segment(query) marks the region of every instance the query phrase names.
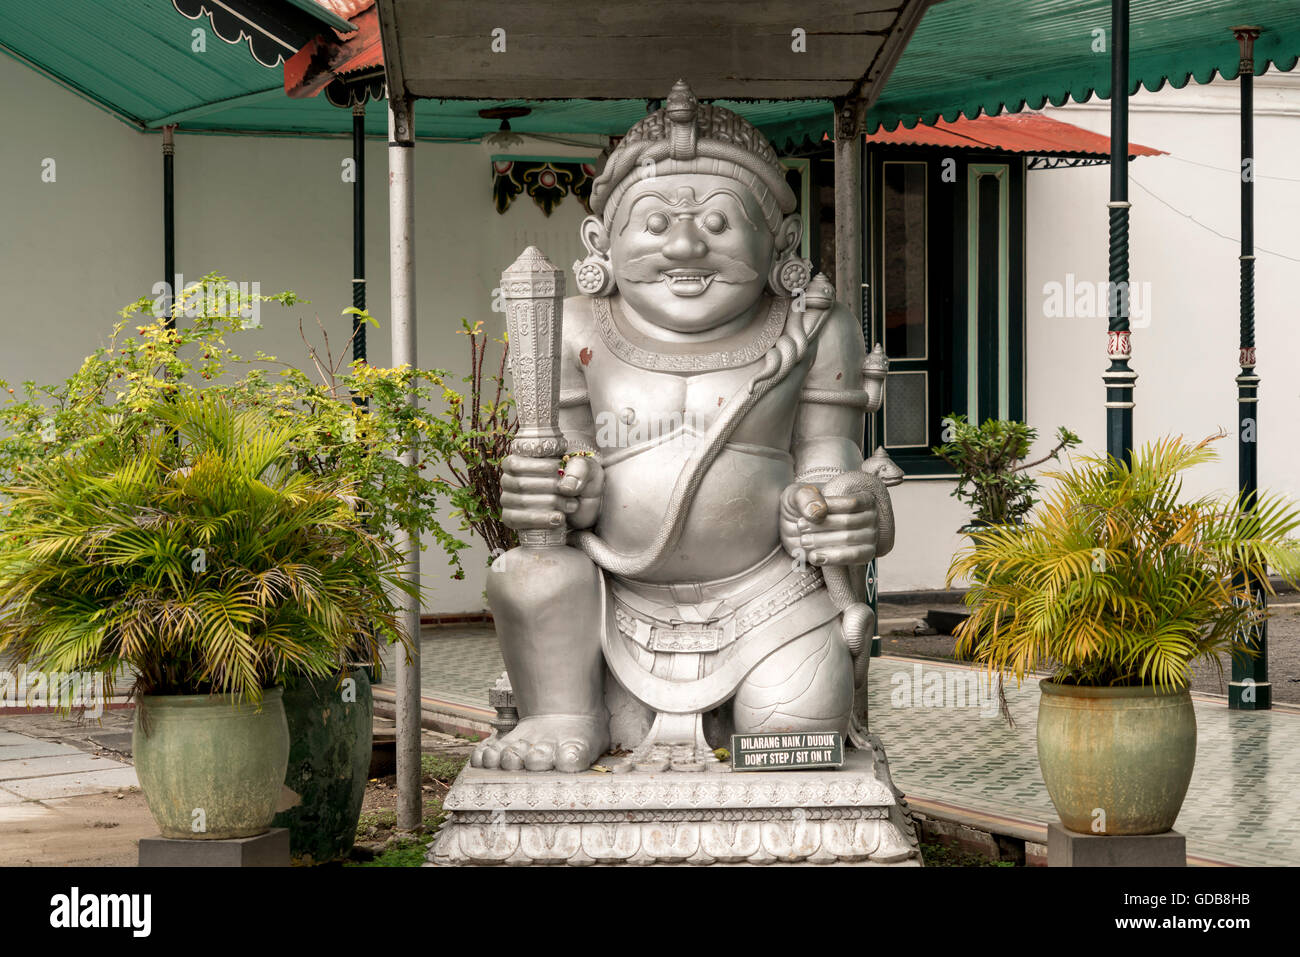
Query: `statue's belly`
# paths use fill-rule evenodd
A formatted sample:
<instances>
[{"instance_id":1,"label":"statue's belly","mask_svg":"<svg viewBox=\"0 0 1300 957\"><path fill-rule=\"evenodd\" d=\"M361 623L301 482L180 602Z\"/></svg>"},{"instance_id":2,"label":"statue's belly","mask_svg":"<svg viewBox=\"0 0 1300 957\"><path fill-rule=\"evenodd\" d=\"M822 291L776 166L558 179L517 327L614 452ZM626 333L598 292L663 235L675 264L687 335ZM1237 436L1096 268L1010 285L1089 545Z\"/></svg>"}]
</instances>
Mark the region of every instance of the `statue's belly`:
<instances>
[{"instance_id":1,"label":"statue's belly","mask_svg":"<svg viewBox=\"0 0 1300 957\"><path fill-rule=\"evenodd\" d=\"M765 558L779 542L778 512L780 492L794 480L791 455L774 449L734 443L725 447L708 470L687 514L684 531L663 562L639 579L661 582L709 581L735 574ZM665 522L669 498L689 454L701 440L691 434L679 434L673 438L606 458L604 499L597 531L616 551L631 555L642 553L651 546Z\"/></svg>"}]
</instances>

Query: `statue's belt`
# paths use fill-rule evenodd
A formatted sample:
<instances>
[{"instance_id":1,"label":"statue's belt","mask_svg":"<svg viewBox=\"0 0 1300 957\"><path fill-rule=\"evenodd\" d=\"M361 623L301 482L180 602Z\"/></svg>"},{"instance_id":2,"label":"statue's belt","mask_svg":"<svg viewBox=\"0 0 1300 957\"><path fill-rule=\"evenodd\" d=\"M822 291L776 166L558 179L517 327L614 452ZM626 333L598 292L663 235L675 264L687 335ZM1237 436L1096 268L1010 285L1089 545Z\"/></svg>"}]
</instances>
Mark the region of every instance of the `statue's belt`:
<instances>
[{"instance_id":1,"label":"statue's belt","mask_svg":"<svg viewBox=\"0 0 1300 957\"><path fill-rule=\"evenodd\" d=\"M822 576L817 569L789 569L790 558L780 551L746 574L748 581L728 587L734 579L712 584L714 589L733 592L730 597L708 598L693 605L676 602L677 613L702 618L694 621L679 617L657 600L664 591L685 587L655 585L647 597L645 585L609 579L612 598L607 604L607 619L601 636L606 660L616 679L637 699L661 712L688 713L711 709L731 697L749 672L777 649L838 615L838 610L825 591ZM646 653L692 653L709 655L712 667L706 676L686 682L655 676L637 657ZM698 587L708 593L710 585L704 584Z\"/></svg>"},{"instance_id":2,"label":"statue's belt","mask_svg":"<svg viewBox=\"0 0 1300 957\"><path fill-rule=\"evenodd\" d=\"M751 584L736 595L712 597L704 587L700 598L693 602L660 603L657 596L651 597L616 582L613 586L615 617L619 630L649 652L717 652L795 602L825 586L820 573L814 569L782 573L776 581L762 580Z\"/></svg>"}]
</instances>

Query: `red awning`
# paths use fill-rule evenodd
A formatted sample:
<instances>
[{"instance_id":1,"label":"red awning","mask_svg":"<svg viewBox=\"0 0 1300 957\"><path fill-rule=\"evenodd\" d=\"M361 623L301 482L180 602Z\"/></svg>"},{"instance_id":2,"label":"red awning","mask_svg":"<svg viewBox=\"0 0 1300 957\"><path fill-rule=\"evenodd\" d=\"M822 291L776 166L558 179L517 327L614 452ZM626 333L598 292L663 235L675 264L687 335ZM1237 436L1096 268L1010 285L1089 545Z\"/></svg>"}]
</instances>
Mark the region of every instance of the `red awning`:
<instances>
[{"instance_id":1,"label":"red awning","mask_svg":"<svg viewBox=\"0 0 1300 957\"><path fill-rule=\"evenodd\" d=\"M316 37L284 63L285 92L292 98L313 97L335 80L383 68L383 55L377 11L372 0L316 0L320 5L351 21L358 30L353 34L341 34L337 31Z\"/></svg>"},{"instance_id":2,"label":"red awning","mask_svg":"<svg viewBox=\"0 0 1300 957\"><path fill-rule=\"evenodd\" d=\"M314 0L317 4L343 19L351 21L359 14L375 6L375 0Z\"/></svg>"},{"instance_id":3,"label":"red awning","mask_svg":"<svg viewBox=\"0 0 1300 957\"><path fill-rule=\"evenodd\" d=\"M1025 113L969 119L963 117L951 122L940 120L932 125L919 124L912 129L904 129L901 124L892 131L881 129L865 136L866 143L920 146L934 146L1039 155L1108 158L1110 153L1110 141L1108 137L1038 113ZM1164 155L1164 151L1130 142L1129 147L1130 156Z\"/></svg>"}]
</instances>

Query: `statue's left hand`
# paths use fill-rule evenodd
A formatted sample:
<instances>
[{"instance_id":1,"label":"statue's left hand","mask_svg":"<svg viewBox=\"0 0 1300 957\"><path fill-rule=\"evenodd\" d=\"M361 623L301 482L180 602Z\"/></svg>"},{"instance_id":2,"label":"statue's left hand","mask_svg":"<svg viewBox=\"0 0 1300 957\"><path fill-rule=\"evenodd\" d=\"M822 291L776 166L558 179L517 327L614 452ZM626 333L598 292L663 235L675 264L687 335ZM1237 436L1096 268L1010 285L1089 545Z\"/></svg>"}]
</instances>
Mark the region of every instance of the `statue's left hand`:
<instances>
[{"instance_id":1,"label":"statue's left hand","mask_svg":"<svg viewBox=\"0 0 1300 957\"><path fill-rule=\"evenodd\" d=\"M875 556L877 537L877 517L873 495L867 492L838 496L823 496L819 489L811 485L792 484L785 489L780 499L780 526L782 543L786 551L796 557L802 555L808 563L815 566L838 565L848 566L868 564Z\"/></svg>"}]
</instances>

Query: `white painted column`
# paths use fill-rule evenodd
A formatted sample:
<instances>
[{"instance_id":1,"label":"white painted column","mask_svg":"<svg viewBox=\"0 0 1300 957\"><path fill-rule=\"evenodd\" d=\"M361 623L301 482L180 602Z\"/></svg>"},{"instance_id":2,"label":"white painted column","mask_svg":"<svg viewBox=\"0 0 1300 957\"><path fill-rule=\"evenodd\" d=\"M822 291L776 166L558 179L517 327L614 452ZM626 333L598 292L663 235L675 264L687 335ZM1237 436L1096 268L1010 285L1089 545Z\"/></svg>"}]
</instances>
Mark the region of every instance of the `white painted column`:
<instances>
[{"instance_id":1,"label":"white painted column","mask_svg":"<svg viewBox=\"0 0 1300 957\"><path fill-rule=\"evenodd\" d=\"M861 169L862 163L862 108L860 102L851 100L839 106L836 115L836 138L834 144L835 253L835 287L838 300L848 306L861 323L862 317L861 303L862 293L862 219L863 199Z\"/></svg>"},{"instance_id":2,"label":"white painted column","mask_svg":"<svg viewBox=\"0 0 1300 957\"><path fill-rule=\"evenodd\" d=\"M414 255L414 144L412 103L401 96L389 98L389 210L392 365L416 367L416 331ZM397 786L398 790L397 829L411 832L422 826L421 755L420 603L417 598L398 592L402 630L410 638L413 646L409 662L399 649L396 655ZM397 543L406 558L406 578L418 583L420 579L418 530L397 529ZM416 468L414 449L403 452L399 460L408 467ZM408 401L413 404L417 401L413 392Z\"/></svg>"}]
</instances>

